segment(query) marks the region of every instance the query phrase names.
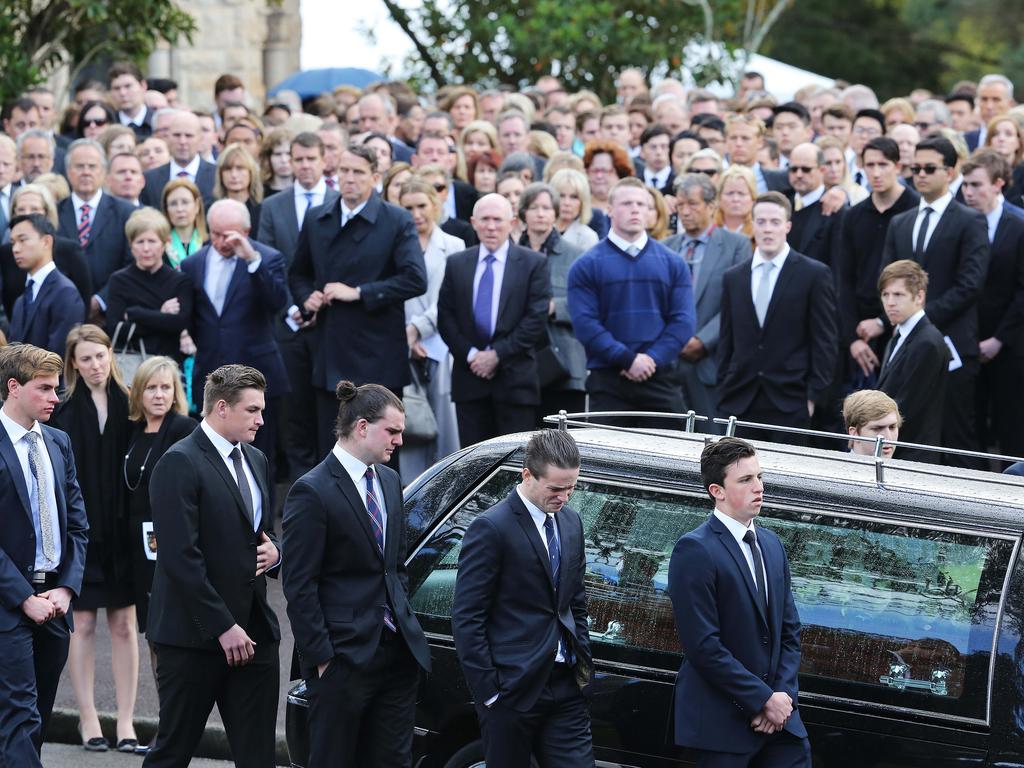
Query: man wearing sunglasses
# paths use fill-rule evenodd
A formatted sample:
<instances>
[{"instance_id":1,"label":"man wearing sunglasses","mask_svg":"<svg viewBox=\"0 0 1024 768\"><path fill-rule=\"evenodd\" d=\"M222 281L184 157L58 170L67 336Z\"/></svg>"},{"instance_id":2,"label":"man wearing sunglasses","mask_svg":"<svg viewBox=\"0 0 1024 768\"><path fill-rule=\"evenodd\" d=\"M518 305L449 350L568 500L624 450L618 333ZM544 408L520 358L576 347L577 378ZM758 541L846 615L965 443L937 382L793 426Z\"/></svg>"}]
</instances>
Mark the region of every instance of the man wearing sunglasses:
<instances>
[{"instance_id":1,"label":"man wearing sunglasses","mask_svg":"<svg viewBox=\"0 0 1024 768\"><path fill-rule=\"evenodd\" d=\"M825 192L824 179L824 152L812 143L802 143L791 149L788 170L790 184L794 191L792 227L786 240L793 249L831 266L833 250L831 238L838 238L842 217L838 214L826 217L822 211L822 198Z\"/></svg>"},{"instance_id":2,"label":"man wearing sunglasses","mask_svg":"<svg viewBox=\"0 0 1024 768\"><path fill-rule=\"evenodd\" d=\"M931 136L918 143L911 169L921 199L917 207L895 217L888 231L881 266L903 259L914 260L927 270L930 284L924 311L955 350L946 392L941 444L947 447L972 450L978 449L975 428L975 384L979 372L978 303L991 258L985 216L955 201L949 189L950 183L956 175L957 155L952 142L940 136ZM890 326L882 317L873 324L861 324L869 340L879 335ZM943 461L949 464L973 466L973 461L948 454Z\"/></svg>"}]
</instances>

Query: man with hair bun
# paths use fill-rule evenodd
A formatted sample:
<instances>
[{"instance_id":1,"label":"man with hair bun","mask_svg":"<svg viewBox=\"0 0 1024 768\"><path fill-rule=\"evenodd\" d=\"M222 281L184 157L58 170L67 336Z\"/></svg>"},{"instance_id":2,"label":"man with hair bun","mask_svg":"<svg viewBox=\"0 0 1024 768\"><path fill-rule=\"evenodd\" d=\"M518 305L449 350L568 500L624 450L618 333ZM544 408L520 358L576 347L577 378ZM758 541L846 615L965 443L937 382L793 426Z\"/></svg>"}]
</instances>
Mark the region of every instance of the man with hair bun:
<instances>
[{"instance_id":1,"label":"man with hair bun","mask_svg":"<svg viewBox=\"0 0 1024 768\"><path fill-rule=\"evenodd\" d=\"M406 768L410 765L419 670L430 671L430 653L425 636L409 605L407 587L405 517L399 474L385 466L401 443L405 423L404 404L389 388L373 383L358 386L345 379L335 387L338 407L334 430L336 442L324 460L296 481L286 499L283 515L283 545L290 553L283 569L283 585L301 673L309 694L310 768L340 765L373 768Z\"/></svg>"}]
</instances>

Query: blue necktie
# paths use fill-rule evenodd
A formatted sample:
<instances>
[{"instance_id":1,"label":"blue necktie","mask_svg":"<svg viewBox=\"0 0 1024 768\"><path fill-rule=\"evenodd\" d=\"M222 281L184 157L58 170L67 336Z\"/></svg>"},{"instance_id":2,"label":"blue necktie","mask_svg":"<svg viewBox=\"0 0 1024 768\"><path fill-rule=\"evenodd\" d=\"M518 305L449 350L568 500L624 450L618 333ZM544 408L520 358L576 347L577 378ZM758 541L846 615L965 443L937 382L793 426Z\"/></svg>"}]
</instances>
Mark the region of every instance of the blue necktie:
<instances>
[{"instance_id":1,"label":"blue necktie","mask_svg":"<svg viewBox=\"0 0 1024 768\"><path fill-rule=\"evenodd\" d=\"M34 287L34 280L30 277L27 281L24 293L24 305L26 309L30 308L34 302L35 298L33 287Z\"/></svg>"},{"instance_id":2,"label":"blue necktie","mask_svg":"<svg viewBox=\"0 0 1024 768\"><path fill-rule=\"evenodd\" d=\"M474 320L477 332L481 341L489 342L492 338L493 330L491 326L491 318L494 283L493 265L495 261L494 253L488 253L485 259L485 268L478 285L476 299L474 303Z\"/></svg>"},{"instance_id":3,"label":"blue necktie","mask_svg":"<svg viewBox=\"0 0 1024 768\"><path fill-rule=\"evenodd\" d=\"M559 585L560 559L560 545L554 529L554 515L546 514L544 525L545 535L547 543L553 583L557 592ZM565 662L570 664L574 663L569 644L564 637L565 633L564 628L561 633L560 644L560 649Z\"/></svg>"},{"instance_id":4,"label":"blue necktie","mask_svg":"<svg viewBox=\"0 0 1024 768\"><path fill-rule=\"evenodd\" d=\"M299 222L299 228L301 229L305 217L309 210L312 206L313 202L313 192L308 191L304 193L304 195L306 201L306 205L303 211L302 219Z\"/></svg>"},{"instance_id":5,"label":"blue necktie","mask_svg":"<svg viewBox=\"0 0 1024 768\"><path fill-rule=\"evenodd\" d=\"M366 501L367 511L370 517L376 543L383 557L384 549L384 539L383 518L381 509L375 497L374 488L374 472L372 467L368 467L364 475L366 484ZM385 605L384 610L384 624L392 631L397 631L393 616L389 606Z\"/></svg>"}]
</instances>

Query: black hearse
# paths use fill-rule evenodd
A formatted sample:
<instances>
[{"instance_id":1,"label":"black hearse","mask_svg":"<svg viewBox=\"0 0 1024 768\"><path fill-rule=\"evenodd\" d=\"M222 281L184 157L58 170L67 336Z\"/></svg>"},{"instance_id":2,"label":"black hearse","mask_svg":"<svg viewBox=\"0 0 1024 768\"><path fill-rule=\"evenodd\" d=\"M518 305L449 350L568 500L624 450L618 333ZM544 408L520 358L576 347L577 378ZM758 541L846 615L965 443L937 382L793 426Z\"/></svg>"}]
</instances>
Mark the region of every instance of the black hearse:
<instances>
[{"instance_id":1,"label":"black hearse","mask_svg":"<svg viewBox=\"0 0 1024 768\"><path fill-rule=\"evenodd\" d=\"M947 768L1024 766L1024 566L1019 555L1024 522L1024 479L830 451L758 444L767 497L758 523L770 527L786 545L803 631L799 705L808 729L816 768ZM682 659L666 588L670 553L678 537L701 523L713 507L699 479L699 457L706 435L593 427L573 430L582 454L581 480L570 502L583 518L586 539L588 608L597 678L590 694L597 765L663 768L692 765L689 754L672 746L671 711L673 679ZM509 493L518 480L523 435L496 439L453 454L407 487L410 601L432 645L434 671L420 686L415 736L415 764L421 768L466 768L483 764L476 716L454 652L450 618L461 540L474 517ZM292 765L304 766L308 753L304 685L300 683L288 695L287 733Z\"/></svg>"}]
</instances>

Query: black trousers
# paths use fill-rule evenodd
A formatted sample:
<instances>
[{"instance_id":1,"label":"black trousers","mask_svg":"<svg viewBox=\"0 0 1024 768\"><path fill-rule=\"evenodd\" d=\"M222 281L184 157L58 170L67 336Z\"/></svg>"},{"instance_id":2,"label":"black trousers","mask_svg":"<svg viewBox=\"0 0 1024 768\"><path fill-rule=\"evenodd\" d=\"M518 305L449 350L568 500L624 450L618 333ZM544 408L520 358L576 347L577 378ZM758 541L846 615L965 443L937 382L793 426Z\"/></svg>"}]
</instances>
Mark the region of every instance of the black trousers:
<instances>
[{"instance_id":1,"label":"black trousers","mask_svg":"<svg viewBox=\"0 0 1024 768\"><path fill-rule=\"evenodd\" d=\"M319 462L318 449L317 413L315 389L311 383L315 337L313 329L306 329L295 332L286 329L287 335L279 336L278 343L289 377L291 392L285 399L280 421L285 453L288 460L289 478L294 481L310 470Z\"/></svg>"},{"instance_id":2,"label":"black trousers","mask_svg":"<svg viewBox=\"0 0 1024 768\"><path fill-rule=\"evenodd\" d=\"M257 643L253 659L243 667L229 667L223 652L191 649L155 643L158 660L157 681L159 700L159 723L156 739L143 764L147 768L187 768L202 736L214 704L218 707L236 766L240 768L271 768L275 765L276 727L279 687L278 642L253 637Z\"/></svg>"},{"instance_id":3,"label":"black trousers","mask_svg":"<svg viewBox=\"0 0 1024 768\"><path fill-rule=\"evenodd\" d=\"M759 750L753 753L730 753L703 751L697 751L696 768L811 768L811 757L809 741L805 738L799 738L785 731L781 731L774 734L766 736L764 744Z\"/></svg>"},{"instance_id":4,"label":"black trousers","mask_svg":"<svg viewBox=\"0 0 1024 768\"><path fill-rule=\"evenodd\" d=\"M69 634L66 622L62 617L37 626L25 617L13 628L0 633L0 765L27 768L41 767L39 753L51 714L60 676L65 665L68 653Z\"/></svg>"},{"instance_id":5,"label":"black trousers","mask_svg":"<svg viewBox=\"0 0 1024 768\"><path fill-rule=\"evenodd\" d=\"M798 411L790 413L782 412L766 395L761 387L748 409L736 417L742 421L748 421L783 427L810 428L810 417L806 405ZM810 444L807 436L790 433L780 430L756 428L738 428L735 436L744 438L804 447ZM836 441L836 448L840 448L840 443Z\"/></svg>"},{"instance_id":6,"label":"black trousers","mask_svg":"<svg viewBox=\"0 0 1024 768\"><path fill-rule=\"evenodd\" d=\"M310 768L410 768L419 667L401 636L384 628L380 643L371 662L358 668L336 656L320 678L314 669L306 680L309 703Z\"/></svg>"},{"instance_id":7,"label":"black trousers","mask_svg":"<svg viewBox=\"0 0 1024 768\"><path fill-rule=\"evenodd\" d=\"M505 706L500 698L489 708L478 702L476 708L481 727L487 768L529 768L532 754L541 768L593 768L594 762L589 707L576 682L573 669L563 664L555 664L540 697L529 712L520 712Z\"/></svg>"},{"instance_id":8,"label":"black trousers","mask_svg":"<svg viewBox=\"0 0 1024 768\"><path fill-rule=\"evenodd\" d=\"M460 442L460 446L466 447L502 435L533 430L536 425L537 405L510 404L496 398L490 397L481 399L456 403L456 412Z\"/></svg>"},{"instance_id":9,"label":"black trousers","mask_svg":"<svg viewBox=\"0 0 1024 768\"><path fill-rule=\"evenodd\" d=\"M592 369L587 380L587 391L589 395L589 412L612 411L646 411L676 413L683 413L682 385L676 363L658 369L651 378L643 382L632 382L621 375L620 371L611 369ZM679 429L683 428L684 422L680 420L662 420L638 417L612 417L596 421L616 426Z\"/></svg>"},{"instance_id":10,"label":"black trousers","mask_svg":"<svg viewBox=\"0 0 1024 768\"><path fill-rule=\"evenodd\" d=\"M1020 388L1024 378L1024 357L1005 348L994 359L981 365L976 385L976 405L977 433L982 451L997 448L998 452L1013 456L1024 456L1024 408L1020 396Z\"/></svg>"},{"instance_id":11,"label":"black trousers","mask_svg":"<svg viewBox=\"0 0 1024 768\"><path fill-rule=\"evenodd\" d=\"M962 367L949 373L946 386L941 443L943 447L978 451L980 447L976 432L976 385L980 366L979 359L975 358L964 358ZM945 454L941 454L943 465L979 469L985 469L984 462L979 459Z\"/></svg>"}]
</instances>

